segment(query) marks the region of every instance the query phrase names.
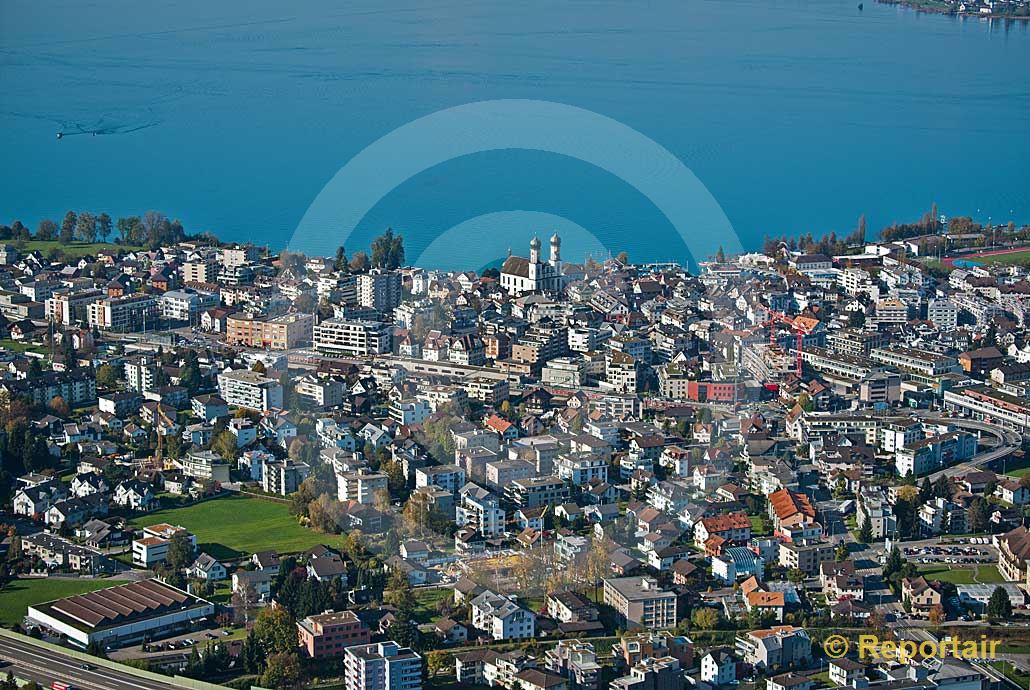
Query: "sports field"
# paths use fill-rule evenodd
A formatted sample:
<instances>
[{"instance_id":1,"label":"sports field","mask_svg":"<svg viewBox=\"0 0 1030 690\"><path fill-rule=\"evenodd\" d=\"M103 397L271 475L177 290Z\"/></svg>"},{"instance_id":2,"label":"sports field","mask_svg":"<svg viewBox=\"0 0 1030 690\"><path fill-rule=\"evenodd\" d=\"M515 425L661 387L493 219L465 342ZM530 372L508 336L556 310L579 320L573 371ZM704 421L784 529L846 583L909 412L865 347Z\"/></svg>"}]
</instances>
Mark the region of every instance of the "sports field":
<instances>
[{"instance_id":1,"label":"sports field","mask_svg":"<svg viewBox=\"0 0 1030 690\"><path fill-rule=\"evenodd\" d=\"M331 543L331 535L321 534L298 524L296 518L289 513L286 504L230 493L221 497L185 507L162 510L135 517L133 522L139 527L160 523L179 525L196 535L199 549L221 560L230 560L262 550L276 550L283 554L301 552L321 543Z\"/></svg>"}]
</instances>

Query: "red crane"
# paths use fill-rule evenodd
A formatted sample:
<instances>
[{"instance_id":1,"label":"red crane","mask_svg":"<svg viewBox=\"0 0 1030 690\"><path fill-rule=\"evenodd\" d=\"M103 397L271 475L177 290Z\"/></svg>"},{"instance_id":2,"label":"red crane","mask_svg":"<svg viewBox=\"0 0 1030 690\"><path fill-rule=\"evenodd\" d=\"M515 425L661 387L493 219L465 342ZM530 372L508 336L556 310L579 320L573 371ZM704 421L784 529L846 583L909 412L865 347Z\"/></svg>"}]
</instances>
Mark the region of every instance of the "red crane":
<instances>
[{"instance_id":1,"label":"red crane","mask_svg":"<svg viewBox=\"0 0 1030 690\"><path fill-rule=\"evenodd\" d=\"M810 317L800 316L794 317L781 312L774 311L770 309L768 318L762 325L769 328L771 346L776 344L776 325L781 323L789 326L795 334L796 338L795 352L796 356L796 374L800 379L802 375L802 348L804 335L810 335L818 321Z\"/></svg>"}]
</instances>

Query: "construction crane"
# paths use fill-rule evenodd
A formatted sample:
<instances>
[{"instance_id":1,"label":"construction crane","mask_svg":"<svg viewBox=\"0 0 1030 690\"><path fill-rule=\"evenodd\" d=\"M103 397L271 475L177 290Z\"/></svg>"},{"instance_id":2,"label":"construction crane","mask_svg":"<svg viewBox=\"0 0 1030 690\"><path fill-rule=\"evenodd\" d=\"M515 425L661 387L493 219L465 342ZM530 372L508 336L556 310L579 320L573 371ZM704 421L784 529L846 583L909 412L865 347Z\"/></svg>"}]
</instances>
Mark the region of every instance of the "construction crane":
<instances>
[{"instance_id":1,"label":"construction crane","mask_svg":"<svg viewBox=\"0 0 1030 690\"><path fill-rule=\"evenodd\" d=\"M174 422L167 415L162 408L162 403L158 401L155 408L155 417L154 424L157 435L157 442L155 454L155 459L161 464L164 469L172 469L169 467L165 467L163 461L163 435L161 432L161 421L172 427L176 426Z\"/></svg>"},{"instance_id":2,"label":"construction crane","mask_svg":"<svg viewBox=\"0 0 1030 690\"><path fill-rule=\"evenodd\" d=\"M775 311L770 309L768 318L762 325L769 328L770 345L777 345L777 336L776 325L781 324L788 325L794 333L796 338L795 348L796 362L796 374L800 379L802 375L803 351L803 340L805 335L810 335L818 322L811 323L815 320L807 317L793 317L784 313Z\"/></svg>"}]
</instances>

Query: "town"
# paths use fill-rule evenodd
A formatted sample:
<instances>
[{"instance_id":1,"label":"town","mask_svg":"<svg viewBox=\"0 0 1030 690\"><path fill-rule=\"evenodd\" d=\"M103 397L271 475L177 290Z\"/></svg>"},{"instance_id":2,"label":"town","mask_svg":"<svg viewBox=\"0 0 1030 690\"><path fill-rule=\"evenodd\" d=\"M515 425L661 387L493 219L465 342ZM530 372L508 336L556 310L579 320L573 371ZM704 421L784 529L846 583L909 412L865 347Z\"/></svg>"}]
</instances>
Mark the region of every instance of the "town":
<instances>
[{"instance_id":1,"label":"town","mask_svg":"<svg viewBox=\"0 0 1030 690\"><path fill-rule=\"evenodd\" d=\"M19 222L0 227L0 505L0 658L8 687L289 688L429 690L479 686L512 690L812 690L827 688L981 690L1030 686L1030 227L983 225L967 217L944 218L934 208L918 221L866 236L864 219L848 237L769 238L759 252L698 258L697 267L635 262L631 256L564 258L559 234L528 235L497 266L480 272L431 270L407 265L403 236L388 229L367 248L342 247L326 258L192 235L158 212L120 219L74 211L31 231ZM861 634L917 647L990 637L992 655L869 659L823 649L828 637Z\"/></svg>"}]
</instances>

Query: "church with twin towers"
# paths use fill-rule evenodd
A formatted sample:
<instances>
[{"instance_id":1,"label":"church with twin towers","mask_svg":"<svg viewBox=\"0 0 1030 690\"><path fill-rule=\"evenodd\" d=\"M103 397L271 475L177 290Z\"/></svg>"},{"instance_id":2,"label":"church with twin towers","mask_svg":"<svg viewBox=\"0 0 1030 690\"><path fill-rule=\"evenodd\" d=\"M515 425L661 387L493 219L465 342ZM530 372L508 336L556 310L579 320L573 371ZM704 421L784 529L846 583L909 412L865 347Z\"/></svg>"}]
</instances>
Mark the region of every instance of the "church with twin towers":
<instances>
[{"instance_id":1,"label":"church with twin towers","mask_svg":"<svg viewBox=\"0 0 1030 690\"><path fill-rule=\"evenodd\" d=\"M550 258L545 263L541 258L541 240L537 237L531 239L529 257L512 256L509 248L509 254L501 269L500 284L512 297L532 293L558 294L564 287L564 271L560 254L561 242L560 236L556 232L550 239Z\"/></svg>"}]
</instances>

